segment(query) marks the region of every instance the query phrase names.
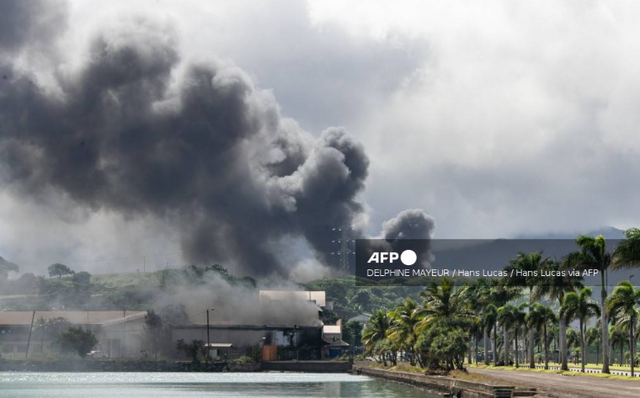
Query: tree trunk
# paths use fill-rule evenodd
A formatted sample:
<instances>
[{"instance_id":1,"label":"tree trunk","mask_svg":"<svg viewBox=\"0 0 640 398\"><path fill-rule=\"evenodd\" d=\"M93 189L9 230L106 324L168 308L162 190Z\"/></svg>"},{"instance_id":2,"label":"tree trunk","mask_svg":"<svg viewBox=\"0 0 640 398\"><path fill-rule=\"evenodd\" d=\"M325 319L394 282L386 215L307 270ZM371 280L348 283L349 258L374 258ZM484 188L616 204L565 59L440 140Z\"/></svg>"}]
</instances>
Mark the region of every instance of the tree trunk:
<instances>
[{"instance_id":1,"label":"tree trunk","mask_svg":"<svg viewBox=\"0 0 640 398\"><path fill-rule=\"evenodd\" d=\"M519 368L519 358L518 340L519 328L516 328L514 336L515 340L515 346L514 350L515 360L515 367L518 368Z\"/></svg>"},{"instance_id":2,"label":"tree trunk","mask_svg":"<svg viewBox=\"0 0 640 398\"><path fill-rule=\"evenodd\" d=\"M634 339L635 341L634 334L634 324L635 320L633 319L632 318L629 326L630 332L629 336L630 356L630 363L631 377L634 377L634 364L635 360L634 355Z\"/></svg>"},{"instance_id":3,"label":"tree trunk","mask_svg":"<svg viewBox=\"0 0 640 398\"><path fill-rule=\"evenodd\" d=\"M489 365L489 358L488 354L489 350L488 351L489 345L489 334L488 330L489 326L487 324L484 329L483 334L484 354L484 363L485 365Z\"/></svg>"},{"instance_id":4,"label":"tree trunk","mask_svg":"<svg viewBox=\"0 0 640 398\"><path fill-rule=\"evenodd\" d=\"M584 331L583 320L581 319L579 324L580 328L581 351L581 370L584 374L585 370L585 358L586 352L585 348Z\"/></svg>"},{"instance_id":5,"label":"tree trunk","mask_svg":"<svg viewBox=\"0 0 640 398\"><path fill-rule=\"evenodd\" d=\"M473 338L473 334L471 332L469 336L470 337L468 347L468 363L471 364L472 362L472 347L471 342Z\"/></svg>"},{"instance_id":6,"label":"tree trunk","mask_svg":"<svg viewBox=\"0 0 640 398\"><path fill-rule=\"evenodd\" d=\"M498 325L494 324L493 327L493 364L496 365L498 364Z\"/></svg>"},{"instance_id":7,"label":"tree trunk","mask_svg":"<svg viewBox=\"0 0 640 398\"><path fill-rule=\"evenodd\" d=\"M624 365L623 364L623 354L624 348L624 344L621 340L620 349L620 366Z\"/></svg>"},{"instance_id":8,"label":"tree trunk","mask_svg":"<svg viewBox=\"0 0 640 398\"><path fill-rule=\"evenodd\" d=\"M548 370L548 350L547 331L547 326L545 323L543 326L544 334L543 332L544 342L544 348L545 362L544 369L547 370Z\"/></svg>"},{"instance_id":9,"label":"tree trunk","mask_svg":"<svg viewBox=\"0 0 640 398\"><path fill-rule=\"evenodd\" d=\"M508 347L509 349L508 334L508 330L507 325L503 325L504 349L504 366L508 366L509 356L509 352Z\"/></svg>"},{"instance_id":10,"label":"tree trunk","mask_svg":"<svg viewBox=\"0 0 640 398\"><path fill-rule=\"evenodd\" d=\"M478 337L477 332L474 340L475 344L475 363L477 366L478 362Z\"/></svg>"},{"instance_id":11,"label":"tree trunk","mask_svg":"<svg viewBox=\"0 0 640 398\"><path fill-rule=\"evenodd\" d=\"M609 345L608 322L608 315L606 311L605 300L606 302L607 295L604 272L601 272L601 305L601 318L602 336L603 358L603 364L602 373L610 374L609 364L610 362L609 355Z\"/></svg>"},{"instance_id":12,"label":"tree trunk","mask_svg":"<svg viewBox=\"0 0 640 398\"><path fill-rule=\"evenodd\" d=\"M536 339L533 328L529 328L529 368L534 369L536 368L536 363L535 359L533 355L533 346L535 343ZM531 296L531 292L529 292L529 312L533 312L533 296Z\"/></svg>"}]
</instances>

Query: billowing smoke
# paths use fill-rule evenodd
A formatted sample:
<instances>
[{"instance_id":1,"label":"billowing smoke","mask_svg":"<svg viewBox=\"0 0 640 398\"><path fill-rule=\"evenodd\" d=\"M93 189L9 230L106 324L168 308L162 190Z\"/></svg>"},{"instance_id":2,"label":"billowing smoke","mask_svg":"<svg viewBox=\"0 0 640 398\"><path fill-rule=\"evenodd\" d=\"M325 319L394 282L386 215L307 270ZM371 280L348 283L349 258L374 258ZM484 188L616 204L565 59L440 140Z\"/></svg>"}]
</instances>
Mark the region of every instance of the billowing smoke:
<instances>
[{"instance_id":1,"label":"billowing smoke","mask_svg":"<svg viewBox=\"0 0 640 398\"><path fill-rule=\"evenodd\" d=\"M435 259L431 251L433 234L435 227L435 220L420 209L409 209L403 211L393 218L384 222L382 227L381 238L389 246L389 250L401 252L407 249L411 249L417 252L420 263L423 267L430 267L430 263Z\"/></svg>"},{"instance_id":2,"label":"billowing smoke","mask_svg":"<svg viewBox=\"0 0 640 398\"><path fill-rule=\"evenodd\" d=\"M67 4L62 0L52 0L48 1L38 0L26 0L14 1L10 0L0 3L0 54L16 54L28 46L39 51L46 51L52 39L58 35L66 27L67 19Z\"/></svg>"},{"instance_id":3,"label":"billowing smoke","mask_svg":"<svg viewBox=\"0 0 640 398\"><path fill-rule=\"evenodd\" d=\"M420 209L409 209L403 211L393 218L384 222L382 228L382 238L387 240L408 239L429 239L433 236L433 232L435 228L435 220Z\"/></svg>"},{"instance_id":4,"label":"billowing smoke","mask_svg":"<svg viewBox=\"0 0 640 398\"><path fill-rule=\"evenodd\" d=\"M369 162L363 148L341 128L328 128L316 139L280 113L277 102L269 92L258 89L244 72L228 62L183 60L178 51L177 33L169 26L142 19L134 19L96 35L83 65L73 72L55 74L55 89L42 86L34 76L16 67L6 54L16 54L36 37L54 37L54 22L64 17L45 2L4 1L0 21L0 44L4 57L0 87L0 168L4 179L23 195L44 200L54 191L83 207L113 211L130 217L151 216L168 221L180 233L185 259L196 264L220 262L254 274L287 273L287 268L280 263L274 246L291 237L303 236L320 259L331 250L330 227L349 225L365 211L356 198L364 187Z\"/></svg>"}]
</instances>

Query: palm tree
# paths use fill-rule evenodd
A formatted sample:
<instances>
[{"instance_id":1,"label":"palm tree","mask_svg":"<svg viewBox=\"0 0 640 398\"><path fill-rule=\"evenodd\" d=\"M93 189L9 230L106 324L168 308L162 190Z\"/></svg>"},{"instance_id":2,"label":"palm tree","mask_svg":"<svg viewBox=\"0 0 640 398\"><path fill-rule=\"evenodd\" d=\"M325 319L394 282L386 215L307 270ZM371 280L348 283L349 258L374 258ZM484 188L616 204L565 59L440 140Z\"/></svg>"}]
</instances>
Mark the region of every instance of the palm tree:
<instances>
[{"instance_id":1,"label":"palm tree","mask_svg":"<svg viewBox=\"0 0 640 398\"><path fill-rule=\"evenodd\" d=\"M483 338L485 327L482 317L482 311L486 305L486 301L490 293L491 286L486 279L480 278L470 285L466 291L466 295L469 303L469 307L476 317L474 324L470 330L470 334L475 343L475 362L478 363L478 350L479 340ZM470 347L468 351L472 351Z\"/></svg>"},{"instance_id":2,"label":"palm tree","mask_svg":"<svg viewBox=\"0 0 640 398\"><path fill-rule=\"evenodd\" d=\"M511 277L505 278L505 285L518 286L522 288L526 287L530 289L529 304L529 311L532 311L535 300L535 296L533 292L534 287L538 285L538 278L533 277L532 274L545 267L552 261L549 257L543 257L543 251L528 253L527 254L520 252L510 263L506 270L511 275L511 271L522 271L522 274ZM535 368L534 347L534 330L529 328L528 333L529 337L528 352L530 368Z\"/></svg>"},{"instance_id":3,"label":"palm tree","mask_svg":"<svg viewBox=\"0 0 640 398\"><path fill-rule=\"evenodd\" d=\"M368 351L372 351L376 343L387 338L387 332L391 325L391 320L385 311L381 310L377 310L370 318L369 321L365 326L362 333L362 341ZM382 359L386 367L386 358L383 354Z\"/></svg>"},{"instance_id":4,"label":"palm tree","mask_svg":"<svg viewBox=\"0 0 640 398\"><path fill-rule=\"evenodd\" d=\"M602 342L601 335L601 330L598 326L594 327L588 328L585 334L585 338L588 345L592 345L596 346L596 365L600 364L599 363L599 358L600 346Z\"/></svg>"},{"instance_id":5,"label":"palm tree","mask_svg":"<svg viewBox=\"0 0 640 398\"><path fill-rule=\"evenodd\" d=\"M622 366L624 361L624 345L627 339L627 333L623 324L617 324L609 326L610 342L614 350L617 344L620 348L620 366Z\"/></svg>"},{"instance_id":6,"label":"palm tree","mask_svg":"<svg viewBox=\"0 0 640 398\"><path fill-rule=\"evenodd\" d=\"M502 306L511 300L519 297L519 288L505 285L500 279L493 279L489 280L482 278L477 281L474 288L478 291L478 299L481 306L482 312L481 316L485 327L483 337L485 354L485 364L489 365L488 348L490 343L491 331L493 328L497 334L495 326L497 314L497 308ZM497 363L497 337L495 333L493 336L493 362Z\"/></svg>"},{"instance_id":7,"label":"palm tree","mask_svg":"<svg viewBox=\"0 0 640 398\"><path fill-rule=\"evenodd\" d=\"M635 289L630 281L621 281L616 287L609 298L607 299L606 308L608 312L614 318L626 321L628 325L629 340L630 358L631 376L634 377L635 339L635 333L634 328L638 318L638 312L635 305L640 304L640 289Z\"/></svg>"},{"instance_id":8,"label":"palm tree","mask_svg":"<svg viewBox=\"0 0 640 398\"><path fill-rule=\"evenodd\" d=\"M513 323L515 343L515 365L517 369L519 366L519 348L518 339L520 331L524 326L526 331L526 314L525 310L528 304L523 302L518 306L514 308L513 315Z\"/></svg>"},{"instance_id":9,"label":"palm tree","mask_svg":"<svg viewBox=\"0 0 640 398\"><path fill-rule=\"evenodd\" d=\"M580 341L579 337L577 333L574 329L569 327L568 329L567 327L567 347L569 351L573 348L571 347L576 347L580 345ZM575 360L574 363L577 363L577 360Z\"/></svg>"},{"instance_id":10,"label":"palm tree","mask_svg":"<svg viewBox=\"0 0 640 398\"><path fill-rule=\"evenodd\" d=\"M525 318L527 325L530 329L542 329L543 333L541 339L544 345L544 349L545 369L548 369L548 342L547 329L548 325L556 322L556 317L552 310L548 307L539 303L535 303L533 310L528 313Z\"/></svg>"},{"instance_id":11,"label":"palm tree","mask_svg":"<svg viewBox=\"0 0 640 398\"><path fill-rule=\"evenodd\" d=\"M483 313L483 322L485 326L484 339L485 360L485 364L489 365L488 348L491 332L494 329L493 350L493 361L495 365L497 362L496 349L497 351L496 324L498 314L498 310L496 306L490 303L485 309Z\"/></svg>"},{"instance_id":12,"label":"palm tree","mask_svg":"<svg viewBox=\"0 0 640 398\"><path fill-rule=\"evenodd\" d=\"M608 326L609 318L606 309L606 304L607 292L606 287L605 274L612 264L612 255L607 252L606 241L603 235L593 237L585 235L581 235L575 240L580 248L579 262L580 268L591 269L597 269L601 277L601 298L600 307L601 317L603 364L602 373L610 373L609 365L610 361L609 354L609 343Z\"/></svg>"},{"instance_id":13,"label":"palm tree","mask_svg":"<svg viewBox=\"0 0 640 398\"><path fill-rule=\"evenodd\" d=\"M579 260L579 253L571 253L559 261L546 262L544 266L545 271L554 276L547 277L533 288L534 299L537 300L545 296L552 300L556 300L561 306L567 293L573 292L582 288L582 276L576 276L571 273L561 272L574 269ZM567 334L567 320L558 313L559 323L559 346L561 370L568 370L566 332Z\"/></svg>"},{"instance_id":14,"label":"palm tree","mask_svg":"<svg viewBox=\"0 0 640 398\"><path fill-rule=\"evenodd\" d=\"M422 319L418 311L419 307L412 299L408 298L394 309L389 312L389 316L393 321L390 327L387 331L387 335L389 339L397 343L408 356L410 364L414 367L415 363L414 346L417 336L416 328L421 319Z\"/></svg>"},{"instance_id":15,"label":"palm tree","mask_svg":"<svg viewBox=\"0 0 640 398\"><path fill-rule=\"evenodd\" d=\"M508 366L509 360L509 329L512 327L515 320L515 314L516 308L509 304L499 308L497 315L498 320L502 326L503 330L503 335L504 341L503 345L504 349L504 366Z\"/></svg>"},{"instance_id":16,"label":"palm tree","mask_svg":"<svg viewBox=\"0 0 640 398\"><path fill-rule=\"evenodd\" d=\"M629 268L640 267L640 229L636 228L632 228L625 231L625 237L627 238L620 242L614 251L611 269Z\"/></svg>"},{"instance_id":17,"label":"palm tree","mask_svg":"<svg viewBox=\"0 0 640 398\"><path fill-rule=\"evenodd\" d=\"M416 326L416 331L420 333L425 330L435 322L441 320L446 320L449 325L453 327L469 327L475 316L469 305L467 292L468 286L455 289L455 280L448 278L442 278L439 285L433 281L420 295L423 299L422 307L416 309L416 317L420 318Z\"/></svg>"},{"instance_id":18,"label":"palm tree","mask_svg":"<svg viewBox=\"0 0 640 398\"><path fill-rule=\"evenodd\" d=\"M586 353L585 346L585 331L586 323L590 317L600 315L600 309L596 303L591 299L592 291L589 287L585 287L578 293L568 293L565 297L561 310L561 314L566 316L567 320L576 319L579 321L580 342L581 354L581 364L582 372L585 372L585 357Z\"/></svg>"}]
</instances>

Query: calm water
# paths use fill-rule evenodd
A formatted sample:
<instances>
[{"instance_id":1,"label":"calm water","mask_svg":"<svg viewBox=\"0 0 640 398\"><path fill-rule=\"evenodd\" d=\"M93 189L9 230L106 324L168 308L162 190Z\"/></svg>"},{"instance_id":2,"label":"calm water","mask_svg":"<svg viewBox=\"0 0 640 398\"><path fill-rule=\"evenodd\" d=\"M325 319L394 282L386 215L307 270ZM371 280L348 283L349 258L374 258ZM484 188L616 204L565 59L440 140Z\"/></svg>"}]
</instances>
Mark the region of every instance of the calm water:
<instances>
[{"instance_id":1,"label":"calm water","mask_svg":"<svg viewBox=\"0 0 640 398\"><path fill-rule=\"evenodd\" d=\"M179 398L212 397L284 397L288 398L305 397L359 397L374 398L378 397L391 398L405 397L410 398L431 398L436 397L411 387L362 376L343 374L255 373L64 373L0 372L0 397L18 398L49 397L63 398L72 397L94 398L163 397Z\"/></svg>"}]
</instances>

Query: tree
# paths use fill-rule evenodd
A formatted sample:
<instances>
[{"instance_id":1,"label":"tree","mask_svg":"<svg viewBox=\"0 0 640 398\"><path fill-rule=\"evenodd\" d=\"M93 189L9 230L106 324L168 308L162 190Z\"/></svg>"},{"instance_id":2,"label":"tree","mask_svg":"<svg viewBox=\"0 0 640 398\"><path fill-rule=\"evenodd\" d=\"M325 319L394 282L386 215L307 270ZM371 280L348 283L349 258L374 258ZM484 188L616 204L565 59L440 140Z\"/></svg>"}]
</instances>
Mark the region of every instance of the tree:
<instances>
[{"instance_id":1,"label":"tree","mask_svg":"<svg viewBox=\"0 0 640 398\"><path fill-rule=\"evenodd\" d=\"M592 345L596 346L596 365L600 364L599 363L599 357L600 347L602 342L601 333L601 328L597 327L588 328L585 334L585 338L588 345Z\"/></svg>"},{"instance_id":2,"label":"tree","mask_svg":"<svg viewBox=\"0 0 640 398\"><path fill-rule=\"evenodd\" d=\"M69 321L65 318L61 317L46 319L40 316L35 322L34 330L39 334L40 338L40 344L41 348L39 352L44 353L44 340L49 339L55 341L57 340L60 334L69 329L71 325Z\"/></svg>"},{"instance_id":3,"label":"tree","mask_svg":"<svg viewBox=\"0 0 640 398\"><path fill-rule=\"evenodd\" d=\"M616 287L607 300L606 305L607 312L614 318L627 323L629 336L630 364L631 376L634 377L635 340L635 325L638 319L638 313L636 307L640 302L640 289L635 289L630 281L621 281Z\"/></svg>"},{"instance_id":4,"label":"tree","mask_svg":"<svg viewBox=\"0 0 640 398\"><path fill-rule=\"evenodd\" d=\"M528 327L531 329L538 329L543 331L542 336L542 340L544 347L544 355L545 365L544 369L548 370L548 345L547 326L556 322L556 317L552 310L548 307L539 303L535 303L532 311L527 314L525 319Z\"/></svg>"},{"instance_id":5,"label":"tree","mask_svg":"<svg viewBox=\"0 0 640 398\"><path fill-rule=\"evenodd\" d=\"M58 276L60 279L62 276L71 275L75 273L75 272L71 270L68 266L58 263L57 263L50 265L48 268L48 272L50 277Z\"/></svg>"},{"instance_id":6,"label":"tree","mask_svg":"<svg viewBox=\"0 0 640 398\"><path fill-rule=\"evenodd\" d=\"M514 307L513 314L513 318L512 325L514 330L515 346L514 353L515 351L515 365L517 369L519 366L519 347L518 340L520 329L524 327L526 331L526 317L527 313L524 311L527 307L527 303L522 302L518 307Z\"/></svg>"},{"instance_id":7,"label":"tree","mask_svg":"<svg viewBox=\"0 0 640 398\"><path fill-rule=\"evenodd\" d=\"M543 251L528 253L527 254L520 252L510 263L506 270L510 275L512 270L522 272L516 276L505 278L504 283L511 286L526 287L530 289L529 302L529 311L532 311L535 298L533 290L538 284L538 278L533 277L532 274L549 265L553 261L548 257L543 257ZM535 368L534 347L534 330L529 328L528 332L529 338L528 337L529 368Z\"/></svg>"},{"instance_id":8,"label":"tree","mask_svg":"<svg viewBox=\"0 0 640 398\"><path fill-rule=\"evenodd\" d=\"M352 303L358 304L366 311L370 308L372 299L371 298L371 294L366 290L361 290L353 296L351 300Z\"/></svg>"},{"instance_id":9,"label":"tree","mask_svg":"<svg viewBox=\"0 0 640 398\"><path fill-rule=\"evenodd\" d=\"M2 281L8 279L8 276L10 272L19 272L19 266L14 263L10 262L6 260L2 257L0 255L0 281Z\"/></svg>"},{"instance_id":10,"label":"tree","mask_svg":"<svg viewBox=\"0 0 640 398\"><path fill-rule=\"evenodd\" d=\"M575 276L571 273L561 272L564 271L574 269L579 261L580 253L570 253L560 261L547 262L545 265L545 271L554 276L547 277L536 286L534 288L532 292L536 300L545 296L552 300L556 300L560 306L561 306L567 293L573 292L582 288L582 276ZM559 314L559 337L561 370L568 371L567 348L566 336L567 330L567 320Z\"/></svg>"},{"instance_id":11,"label":"tree","mask_svg":"<svg viewBox=\"0 0 640 398\"><path fill-rule=\"evenodd\" d=\"M390 317L393 321L387 333L389 338L400 346L409 357L410 364L414 367L416 360L414 353L414 347L417 337L416 328L421 319L421 317L417 310L419 306L411 299L409 298L388 313Z\"/></svg>"},{"instance_id":12,"label":"tree","mask_svg":"<svg viewBox=\"0 0 640 398\"><path fill-rule=\"evenodd\" d=\"M640 229L636 228L632 228L625 231L625 239L620 242L614 251L611 268L613 269L628 268L640 267Z\"/></svg>"},{"instance_id":13,"label":"tree","mask_svg":"<svg viewBox=\"0 0 640 398\"><path fill-rule=\"evenodd\" d=\"M565 297L561 310L561 314L567 317L567 320L573 319L577 319L579 323L580 344L582 360L581 361L582 372L585 372L585 357L586 353L585 344L585 330L588 319L593 316L601 316L600 308L591 298L592 290L586 286L578 293L568 293Z\"/></svg>"},{"instance_id":14,"label":"tree","mask_svg":"<svg viewBox=\"0 0 640 398\"><path fill-rule=\"evenodd\" d=\"M579 346L580 344L580 339L577 333L574 329L569 327L568 329L567 327L567 347L570 351L573 347Z\"/></svg>"},{"instance_id":15,"label":"tree","mask_svg":"<svg viewBox=\"0 0 640 398\"><path fill-rule=\"evenodd\" d=\"M83 271L76 273L73 274L73 281L74 285L79 286L86 286L90 284L91 276L92 275L88 272Z\"/></svg>"},{"instance_id":16,"label":"tree","mask_svg":"<svg viewBox=\"0 0 640 398\"><path fill-rule=\"evenodd\" d=\"M82 327L70 327L67 331L60 334L56 343L62 352L75 352L80 358L85 358L88 353L97 346L98 342L97 338L91 330L83 330Z\"/></svg>"},{"instance_id":17,"label":"tree","mask_svg":"<svg viewBox=\"0 0 640 398\"><path fill-rule=\"evenodd\" d=\"M497 315L498 320L502 326L503 330L503 335L504 341L503 345L504 349L504 366L508 366L509 360L509 330L512 326L515 321L515 312L516 310L514 306L508 304L504 306L499 308Z\"/></svg>"},{"instance_id":18,"label":"tree","mask_svg":"<svg viewBox=\"0 0 640 398\"><path fill-rule=\"evenodd\" d=\"M442 278L439 285L433 282L420 295L423 299L423 307L417 310L417 314L421 318L417 325L418 332L425 330L430 324L439 320L446 319L448 323L451 327L469 327L471 324L471 320L475 318L475 314L470 310L466 293L468 287L464 287L456 289L454 280L449 278Z\"/></svg>"},{"instance_id":19,"label":"tree","mask_svg":"<svg viewBox=\"0 0 640 398\"><path fill-rule=\"evenodd\" d=\"M374 348L378 343L387 339L387 332L389 329L392 321L385 311L381 310L377 310L371 317L365 326L363 331L362 340L367 351L374 352ZM380 356L386 367L387 356L388 357L386 352ZM394 352L393 354L389 359L395 364L396 357Z\"/></svg>"},{"instance_id":20,"label":"tree","mask_svg":"<svg viewBox=\"0 0 640 398\"><path fill-rule=\"evenodd\" d=\"M580 268L587 269L597 269L601 277L601 300L600 305L602 336L602 341L603 363L602 373L610 373L609 365L610 361L609 354L609 338L608 331L609 317L606 308L606 302L607 294L605 278L605 273L612 264L612 255L607 252L606 240L602 234L596 237L581 235L575 240L580 248L579 260L578 264Z\"/></svg>"},{"instance_id":21,"label":"tree","mask_svg":"<svg viewBox=\"0 0 640 398\"><path fill-rule=\"evenodd\" d=\"M183 339L177 340L176 346L177 350L183 352L187 357L191 358L193 363L198 363L198 353L202 351L205 346L204 341L200 340L193 340L189 343L186 343Z\"/></svg>"},{"instance_id":22,"label":"tree","mask_svg":"<svg viewBox=\"0 0 640 398\"><path fill-rule=\"evenodd\" d=\"M620 348L620 366L622 366L624 362L624 358L623 353L624 349L624 345L627 339L627 333L625 330L624 325L620 324L616 324L609 327L610 342L614 350L617 344Z\"/></svg>"},{"instance_id":23,"label":"tree","mask_svg":"<svg viewBox=\"0 0 640 398\"><path fill-rule=\"evenodd\" d=\"M147 314L145 316L145 326L144 326L147 339L150 343L151 349L153 352L156 359L157 359L158 353L161 347L163 332L163 326L161 317L152 310L147 310Z\"/></svg>"},{"instance_id":24,"label":"tree","mask_svg":"<svg viewBox=\"0 0 640 398\"><path fill-rule=\"evenodd\" d=\"M353 322L346 322L343 326L343 340L349 344L353 347L361 346L362 342L362 337L363 325L359 322L355 321Z\"/></svg>"},{"instance_id":25,"label":"tree","mask_svg":"<svg viewBox=\"0 0 640 398\"><path fill-rule=\"evenodd\" d=\"M489 365L488 348L490 339L491 331L494 330L493 351L493 360L494 364L497 363L497 357L496 353L497 349L497 330L496 323L498 315L498 310L496 306L492 304L488 304L483 313L483 322L485 326L484 344L485 358L485 365Z\"/></svg>"},{"instance_id":26,"label":"tree","mask_svg":"<svg viewBox=\"0 0 640 398\"><path fill-rule=\"evenodd\" d=\"M454 366L461 368L464 361L464 355L460 364L458 356L459 339L441 340L434 335L434 330L447 330L450 337L454 336L454 332L459 332L465 335L465 342L464 346L468 352L470 333L474 323L477 318L471 309L467 294L468 286L456 289L454 280L449 278L442 278L439 284L432 282L420 295L423 299L422 306L416 310L416 316L419 320L415 329L420 337L427 336L421 340L416 349L419 355L418 360L424 365L428 359L430 368L437 368L447 371L452 370ZM439 350L444 355L450 355L445 359L436 361L432 354ZM437 347L428 345L439 345Z\"/></svg>"}]
</instances>

